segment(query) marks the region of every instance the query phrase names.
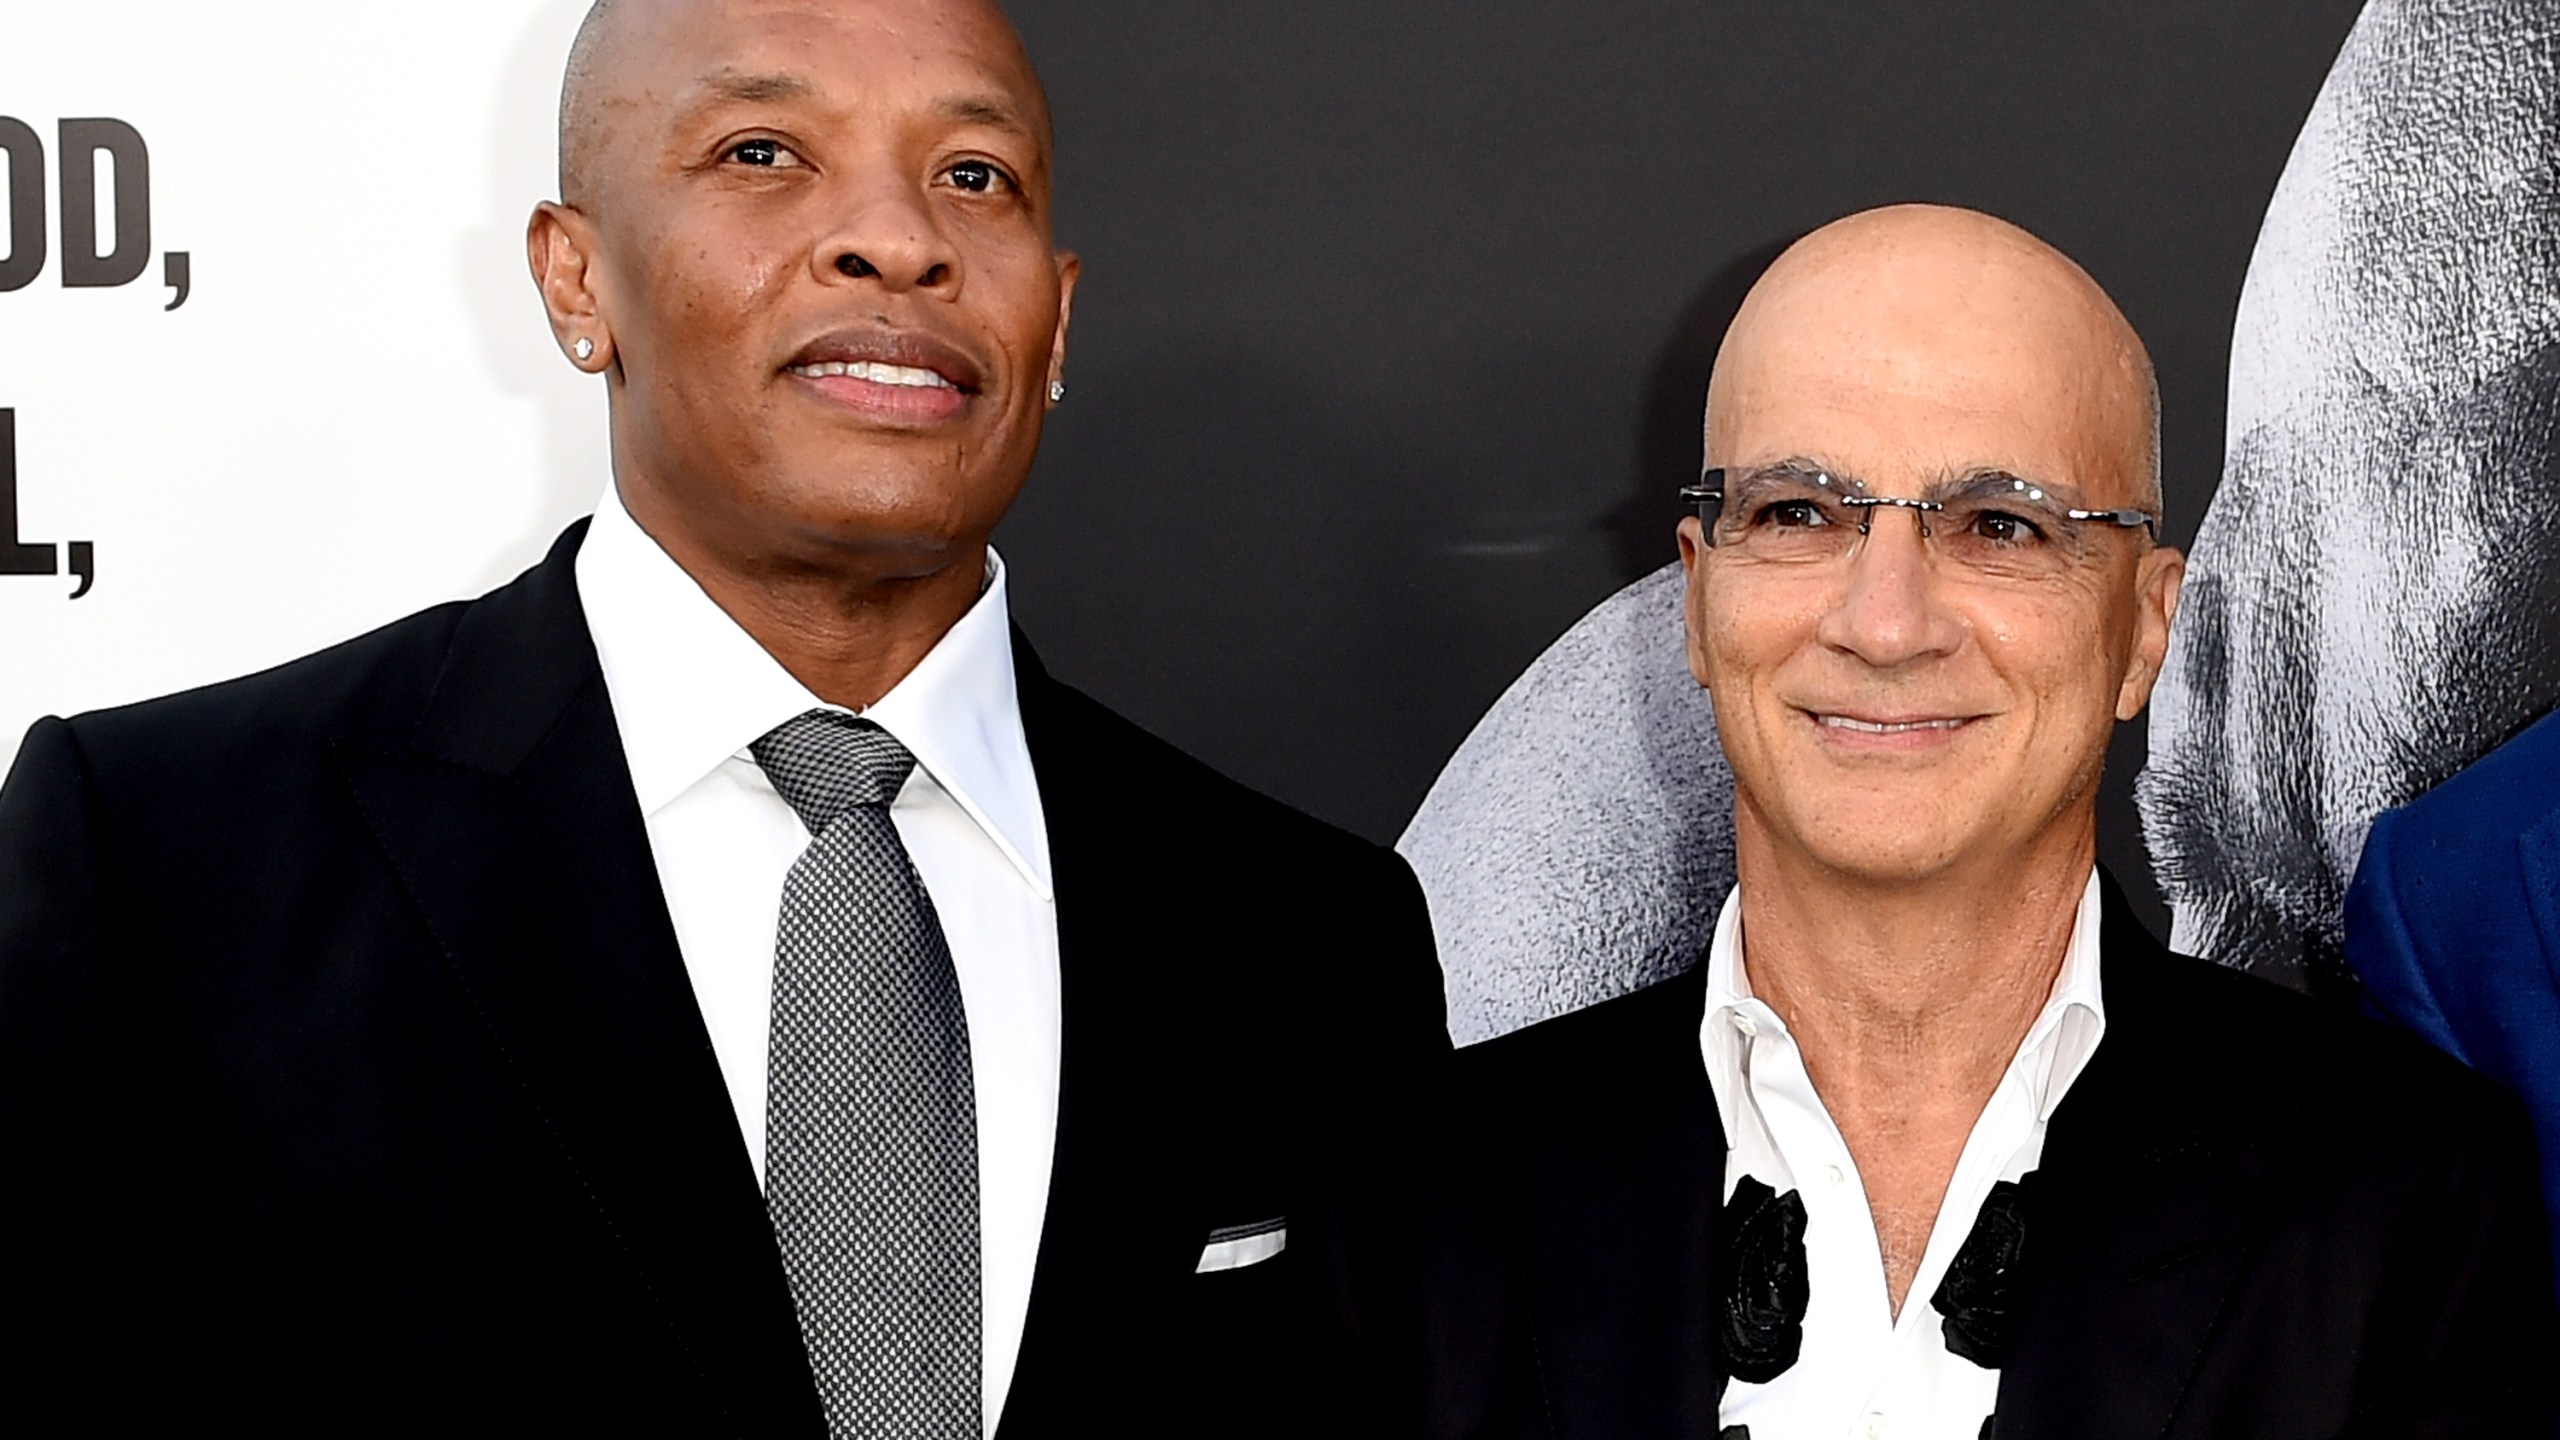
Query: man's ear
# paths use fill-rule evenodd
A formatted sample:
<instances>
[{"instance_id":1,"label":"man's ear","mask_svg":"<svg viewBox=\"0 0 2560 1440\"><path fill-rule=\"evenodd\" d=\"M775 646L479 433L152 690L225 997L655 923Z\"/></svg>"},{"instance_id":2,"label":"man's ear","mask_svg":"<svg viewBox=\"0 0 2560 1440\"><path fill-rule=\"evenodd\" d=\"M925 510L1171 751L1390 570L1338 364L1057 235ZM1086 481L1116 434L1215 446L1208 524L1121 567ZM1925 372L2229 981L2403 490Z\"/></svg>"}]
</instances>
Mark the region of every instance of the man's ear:
<instances>
[{"instance_id":1,"label":"man's ear","mask_svg":"<svg viewBox=\"0 0 2560 1440\"><path fill-rule=\"evenodd\" d=\"M1047 379L1050 385L1063 383L1074 294L1081 270L1081 259L1076 253L1060 251L1056 256L1059 291L1059 309Z\"/></svg>"},{"instance_id":2,"label":"man's ear","mask_svg":"<svg viewBox=\"0 0 2560 1440\"><path fill-rule=\"evenodd\" d=\"M1685 576L1683 611L1688 665L1693 677L1702 688L1708 684L1704 642L1702 599L1704 535L1700 520L1692 515L1680 521L1677 530L1678 545Z\"/></svg>"},{"instance_id":3,"label":"man's ear","mask_svg":"<svg viewBox=\"0 0 2560 1440\"><path fill-rule=\"evenodd\" d=\"M2136 629L2127 671L2121 683L2115 714L2119 721L2131 721L2141 713L2162 670L2182 592L2186 562L2183 553L2167 546L2155 546L2140 559L2136 582Z\"/></svg>"},{"instance_id":4,"label":"man's ear","mask_svg":"<svg viewBox=\"0 0 2560 1440\"><path fill-rule=\"evenodd\" d=\"M614 339L599 296L598 236L593 221L571 206L547 201L537 205L528 222L526 238L528 264L559 346L583 370L600 373L614 364Z\"/></svg>"}]
</instances>

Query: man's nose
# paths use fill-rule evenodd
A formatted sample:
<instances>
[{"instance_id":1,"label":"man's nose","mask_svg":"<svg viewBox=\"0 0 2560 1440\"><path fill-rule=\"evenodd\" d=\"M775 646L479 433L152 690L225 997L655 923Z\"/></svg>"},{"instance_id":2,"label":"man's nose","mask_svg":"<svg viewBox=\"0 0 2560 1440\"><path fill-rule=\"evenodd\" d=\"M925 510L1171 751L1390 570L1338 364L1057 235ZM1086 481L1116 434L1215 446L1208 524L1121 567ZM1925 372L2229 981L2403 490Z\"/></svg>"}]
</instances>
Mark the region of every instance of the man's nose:
<instances>
[{"instance_id":1,"label":"man's nose","mask_svg":"<svg viewBox=\"0 0 2560 1440\"><path fill-rule=\"evenodd\" d=\"M834 224L813 255L822 283L876 282L893 291L957 291L962 279L960 257L921 184L886 165L842 177L836 186Z\"/></svg>"},{"instance_id":2,"label":"man's nose","mask_svg":"<svg viewBox=\"0 0 2560 1440\"><path fill-rule=\"evenodd\" d=\"M1923 537L1923 527L1932 517L1925 512L1897 507L1879 507L1866 516L1868 530L1847 559L1844 588L1837 603L1823 616L1816 633L1821 642L1881 669L1953 653L1963 643L1963 621L1943 603Z\"/></svg>"}]
</instances>

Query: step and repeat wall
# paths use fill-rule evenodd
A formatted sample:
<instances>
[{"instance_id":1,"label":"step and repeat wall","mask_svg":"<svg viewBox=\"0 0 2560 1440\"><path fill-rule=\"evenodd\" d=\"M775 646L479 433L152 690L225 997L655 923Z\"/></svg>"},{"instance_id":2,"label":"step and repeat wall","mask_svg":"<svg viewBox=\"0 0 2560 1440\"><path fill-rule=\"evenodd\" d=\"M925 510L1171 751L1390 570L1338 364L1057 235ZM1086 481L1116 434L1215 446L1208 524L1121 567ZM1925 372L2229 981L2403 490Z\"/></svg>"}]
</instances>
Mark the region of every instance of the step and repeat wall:
<instances>
[{"instance_id":1,"label":"step and repeat wall","mask_svg":"<svg viewBox=\"0 0 2560 1440\"><path fill-rule=\"evenodd\" d=\"M10 752L30 721L216 680L286 660L429 604L488 588L537 558L557 528L591 508L607 477L601 392L558 357L527 279L521 237L529 206L554 192L552 118L560 62L583 3L469 3L384 10L317 3L36 3L0 15L0 156L5 156L7 261L0 263L0 729Z\"/></svg>"},{"instance_id":2,"label":"step and repeat wall","mask_svg":"<svg viewBox=\"0 0 2560 1440\"><path fill-rule=\"evenodd\" d=\"M2552 706L2556 507L2537 497L2552 451L2557 0L1906 6L1310 0L1279 7L1025 0L1011 7L1053 92L1061 144L1061 241L1084 254L1068 402L1005 532L1020 618L1055 669L1239 778L1407 851L1433 892L1462 1036L1491 1034L1689 962L1730 869L1728 794L1706 704L1679 666L1672 492L1696 467L1699 402L1720 331L1757 271L1793 236L1847 210L1912 198L1979 206L2029 226L2086 264L2150 340L2165 391L2170 539L2193 546L2197 578L2156 716L2122 732L2104 792L2102 851L2157 929L2301 982L2334 955L2339 894L2370 816L2444 778ZM289 0L21 0L0 27L0 751L35 717L123 702L256 669L506 579L591 505L607 478L602 390L557 356L523 266L526 211L553 192L555 90L580 0L489 0L396 10Z\"/></svg>"}]
</instances>

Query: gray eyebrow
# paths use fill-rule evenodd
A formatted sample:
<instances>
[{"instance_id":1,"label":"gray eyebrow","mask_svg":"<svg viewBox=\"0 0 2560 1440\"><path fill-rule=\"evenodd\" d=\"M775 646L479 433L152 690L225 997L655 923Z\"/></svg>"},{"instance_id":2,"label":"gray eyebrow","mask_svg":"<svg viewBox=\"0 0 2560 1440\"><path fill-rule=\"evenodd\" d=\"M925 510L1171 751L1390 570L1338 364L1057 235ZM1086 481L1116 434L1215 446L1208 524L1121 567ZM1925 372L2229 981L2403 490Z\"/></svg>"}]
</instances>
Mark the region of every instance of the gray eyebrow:
<instances>
[{"instance_id":1,"label":"gray eyebrow","mask_svg":"<svg viewBox=\"0 0 2560 1440\"><path fill-rule=\"evenodd\" d=\"M1810 479L1821 474L1863 488L1863 482L1836 468L1806 457L1793 456L1777 461L1758 465L1717 467L1734 480L1770 478Z\"/></svg>"},{"instance_id":2,"label":"gray eyebrow","mask_svg":"<svg viewBox=\"0 0 2560 1440\"><path fill-rule=\"evenodd\" d=\"M2064 509L2084 509L2084 497L2072 486L2020 476L2008 470L1995 467L1978 467L1930 481L1920 498L1937 501L1959 498L1980 498L1999 493L2018 494L2036 503L2048 503Z\"/></svg>"}]
</instances>

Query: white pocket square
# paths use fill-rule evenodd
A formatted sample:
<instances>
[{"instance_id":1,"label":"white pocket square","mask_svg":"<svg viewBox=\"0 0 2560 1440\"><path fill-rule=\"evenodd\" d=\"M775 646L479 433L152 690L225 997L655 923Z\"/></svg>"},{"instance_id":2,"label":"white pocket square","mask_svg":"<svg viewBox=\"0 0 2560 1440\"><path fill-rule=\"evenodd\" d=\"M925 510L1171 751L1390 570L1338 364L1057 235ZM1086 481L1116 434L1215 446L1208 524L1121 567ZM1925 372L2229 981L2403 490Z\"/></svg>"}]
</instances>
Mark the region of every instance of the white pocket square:
<instances>
[{"instance_id":1,"label":"white pocket square","mask_svg":"<svg viewBox=\"0 0 2560 1440\"><path fill-rule=\"evenodd\" d=\"M1213 1229L1209 1234L1195 1272L1203 1274L1237 1269L1267 1260L1281 1253L1286 1247L1286 1218L1279 1217L1257 1223Z\"/></svg>"}]
</instances>

